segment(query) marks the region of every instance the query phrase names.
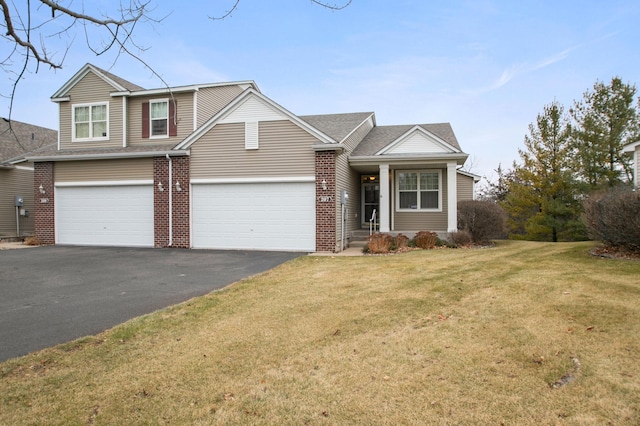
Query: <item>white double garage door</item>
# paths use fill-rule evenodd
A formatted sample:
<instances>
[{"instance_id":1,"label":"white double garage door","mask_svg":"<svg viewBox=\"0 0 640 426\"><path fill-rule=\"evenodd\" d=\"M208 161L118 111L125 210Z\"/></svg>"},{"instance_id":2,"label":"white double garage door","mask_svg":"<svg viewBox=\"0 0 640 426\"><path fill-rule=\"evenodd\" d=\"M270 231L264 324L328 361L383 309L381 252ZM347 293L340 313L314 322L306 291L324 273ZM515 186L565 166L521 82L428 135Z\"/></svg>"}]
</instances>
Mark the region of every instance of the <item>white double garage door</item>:
<instances>
[{"instance_id":1,"label":"white double garage door","mask_svg":"<svg viewBox=\"0 0 640 426\"><path fill-rule=\"evenodd\" d=\"M315 186L313 182L274 182L254 183L193 184L191 188L191 243L194 248L299 251L315 251ZM57 186L55 195L57 244L88 245L150 247L154 246L154 187L150 184Z\"/></svg>"}]
</instances>

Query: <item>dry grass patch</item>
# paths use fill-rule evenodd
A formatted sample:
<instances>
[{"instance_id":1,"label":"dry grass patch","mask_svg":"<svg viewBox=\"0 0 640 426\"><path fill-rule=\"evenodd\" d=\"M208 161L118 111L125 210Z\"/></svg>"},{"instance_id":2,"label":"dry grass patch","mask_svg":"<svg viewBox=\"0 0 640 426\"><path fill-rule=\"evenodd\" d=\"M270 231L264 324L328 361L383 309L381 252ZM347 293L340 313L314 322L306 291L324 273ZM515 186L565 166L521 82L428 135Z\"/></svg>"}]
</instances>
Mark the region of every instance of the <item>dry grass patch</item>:
<instances>
[{"instance_id":1,"label":"dry grass patch","mask_svg":"<svg viewBox=\"0 0 640 426\"><path fill-rule=\"evenodd\" d=\"M587 243L554 244L505 241L492 249L419 251L388 257L301 257L262 275L238 283L229 288L129 322L101 334L0 364L0 424L532 424L640 424L640 344L637 338L640 331L640 262L592 258ZM567 376L561 387L550 386Z\"/></svg>"}]
</instances>

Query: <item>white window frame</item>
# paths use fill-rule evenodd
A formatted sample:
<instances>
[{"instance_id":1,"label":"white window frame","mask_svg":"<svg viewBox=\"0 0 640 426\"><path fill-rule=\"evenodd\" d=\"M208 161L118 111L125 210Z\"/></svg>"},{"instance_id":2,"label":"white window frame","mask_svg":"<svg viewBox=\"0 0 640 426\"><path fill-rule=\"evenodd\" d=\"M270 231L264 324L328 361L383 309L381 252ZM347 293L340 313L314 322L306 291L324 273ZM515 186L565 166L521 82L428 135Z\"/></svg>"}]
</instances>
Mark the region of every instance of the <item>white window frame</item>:
<instances>
[{"instance_id":1,"label":"white window frame","mask_svg":"<svg viewBox=\"0 0 640 426\"><path fill-rule=\"evenodd\" d=\"M155 99L149 101L149 139L158 139L169 138L170 125L169 121L170 117L170 112L169 99L168 98L164 99ZM152 112L154 104L160 104L165 102L166 106L166 123L166 134L153 135L153 121ZM164 118L158 118L154 120L162 120Z\"/></svg>"},{"instance_id":2,"label":"white window frame","mask_svg":"<svg viewBox=\"0 0 640 426\"><path fill-rule=\"evenodd\" d=\"M83 142L104 141L109 140L109 102L95 102L97 103L92 103L74 104L71 106L72 110L72 142ZM97 106L106 106L106 136L92 137L94 121L92 119L92 109ZM76 108L83 108L88 106L89 110L89 137L78 137L76 134Z\"/></svg>"},{"instance_id":3,"label":"white window frame","mask_svg":"<svg viewBox=\"0 0 640 426\"><path fill-rule=\"evenodd\" d=\"M421 169L417 170L395 170L395 194L396 212L415 212L419 213L430 212L443 212L443 207L442 198L443 198L442 175L442 170L438 169ZM420 174L432 174L437 172L438 178L438 208L421 208L420 203L421 199L420 195L421 191L420 184ZM415 191L417 195L417 206L415 209L411 208L400 208L400 173L415 173L417 176L417 188Z\"/></svg>"}]
</instances>

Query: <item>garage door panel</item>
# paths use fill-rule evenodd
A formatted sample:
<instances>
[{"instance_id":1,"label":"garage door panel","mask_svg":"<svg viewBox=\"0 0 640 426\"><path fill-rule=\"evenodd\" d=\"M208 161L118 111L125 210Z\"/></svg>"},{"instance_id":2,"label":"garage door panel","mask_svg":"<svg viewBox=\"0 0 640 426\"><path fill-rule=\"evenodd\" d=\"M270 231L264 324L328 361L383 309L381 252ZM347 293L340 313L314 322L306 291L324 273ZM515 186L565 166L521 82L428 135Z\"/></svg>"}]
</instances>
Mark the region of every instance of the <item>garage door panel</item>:
<instances>
[{"instance_id":1,"label":"garage door panel","mask_svg":"<svg viewBox=\"0 0 640 426\"><path fill-rule=\"evenodd\" d=\"M199 184L193 186L193 246L197 248L281 250L300 251L315 251L315 187L313 183L253 183L251 184Z\"/></svg>"},{"instance_id":2,"label":"garage door panel","mask_svg":"<svg viewBox=\"0 0 640 426\"><path fill-rule=\"evenodd\" d=\"M56 221L57 243L62 244L92 245L129 246L152 247L154 239L153 218L153 187L149 185L128 186L66 187L56 188Z\"/></svg>"}]
</instances>

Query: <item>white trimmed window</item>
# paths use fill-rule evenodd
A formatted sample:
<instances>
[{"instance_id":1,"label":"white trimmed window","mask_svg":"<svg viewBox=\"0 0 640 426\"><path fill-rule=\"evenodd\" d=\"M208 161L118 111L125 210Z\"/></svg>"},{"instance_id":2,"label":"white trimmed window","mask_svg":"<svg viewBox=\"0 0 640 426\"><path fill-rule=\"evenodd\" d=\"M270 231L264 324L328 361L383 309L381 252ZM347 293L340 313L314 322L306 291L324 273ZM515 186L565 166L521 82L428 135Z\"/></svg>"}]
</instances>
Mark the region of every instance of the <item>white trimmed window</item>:
<instances>
[{"instance_id":1,"label":"white trimmed window","mask_svg":"<svg viewBox=\"0 0 640 426\"><path fill-rule=\"evenodd\" d=\"M95 104L87 104L75 105L72 107L73 115L72 141L95 141L108 140L108 103L97 103Z\"/></svg>"},{"instance_id":2,"label":"white trimmed window","mask_svg":"<svg viewBox=\"0 0 640 426\"><path fill-rule=\"evenodd\" d=\"M150 138L165 138L169 136L169 122L168 124L169 116L169 109L168 100L164 99L165 100L154 100L149 102L150 120L149 119L150 127Z\"/></svg>"},{"instance_id":3,"label":"white trimmed window","mask_svg":"<svg viewBox=\"0 0 640 426\"><path fill-rule=\"evenodd\" d=\"M396 189L397 211L442 211L442 175L440 170L423 170L421 171L396 171Z\"/></svg>"}]
</instances>

